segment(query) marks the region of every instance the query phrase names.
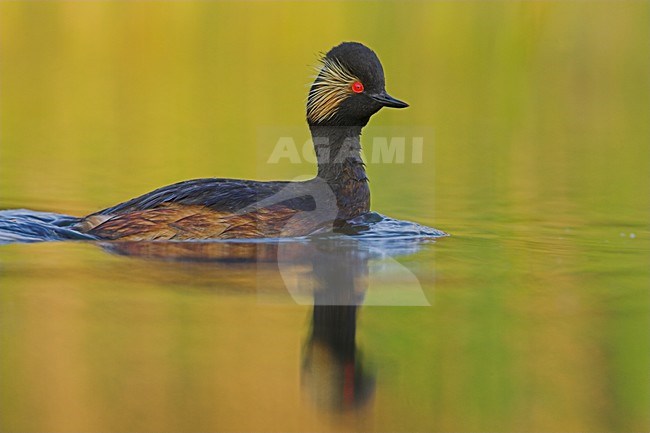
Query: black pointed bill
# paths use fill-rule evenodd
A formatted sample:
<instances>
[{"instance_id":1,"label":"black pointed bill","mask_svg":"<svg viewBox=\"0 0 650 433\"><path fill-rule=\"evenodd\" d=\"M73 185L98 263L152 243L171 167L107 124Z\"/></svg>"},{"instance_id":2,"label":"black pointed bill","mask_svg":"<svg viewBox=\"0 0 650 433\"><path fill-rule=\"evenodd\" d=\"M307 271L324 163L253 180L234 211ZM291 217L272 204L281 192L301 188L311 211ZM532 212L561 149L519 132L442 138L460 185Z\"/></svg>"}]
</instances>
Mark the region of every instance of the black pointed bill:
<instances>
[{"instance_id":1,"label":"black pointed bill","mask_svg":"<svg viewBox=\"0 0 650 433\"><path fill-rule=\"evenodd\" d=\"M384 91L378 94L374 94L368 95L373 99L379 103L386 107L399 108L404 108L409 106L407 103L392 97L386 92Z\"/></svg>"}]
</instances>

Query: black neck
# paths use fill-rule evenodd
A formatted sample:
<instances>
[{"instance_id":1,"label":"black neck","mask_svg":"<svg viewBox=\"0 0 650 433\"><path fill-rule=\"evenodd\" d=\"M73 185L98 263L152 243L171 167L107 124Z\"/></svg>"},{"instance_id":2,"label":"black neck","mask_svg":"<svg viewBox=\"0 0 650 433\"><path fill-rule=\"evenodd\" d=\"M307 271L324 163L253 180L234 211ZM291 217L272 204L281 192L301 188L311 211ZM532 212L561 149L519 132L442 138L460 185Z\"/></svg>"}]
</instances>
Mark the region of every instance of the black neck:
<instances>
[{"instance_id":1,"label":"black neck","mask_svg":"<svg viewBox=\"0 0 650 433\"><path fill-rule=\"evenodd\" d=\"M361 146L360 142L361 126L335 127L310 125L318 162L318 177L327 182L336 196L339 209L339 218L348 219L369 211L370 197L365 168L361 156Z\"/></svg>"}]
</instances>

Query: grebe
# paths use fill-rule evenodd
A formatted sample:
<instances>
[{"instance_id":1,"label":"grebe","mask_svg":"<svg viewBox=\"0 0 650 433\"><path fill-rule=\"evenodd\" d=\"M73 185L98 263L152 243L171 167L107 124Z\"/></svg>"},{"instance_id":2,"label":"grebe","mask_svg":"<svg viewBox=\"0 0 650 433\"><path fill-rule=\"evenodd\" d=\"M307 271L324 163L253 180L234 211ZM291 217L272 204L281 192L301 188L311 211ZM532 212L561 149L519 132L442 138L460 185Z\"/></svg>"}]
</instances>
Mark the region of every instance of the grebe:
<instances>
[{"instance_id":1,"label":"grebe","mask_svg":"<svg viewBox=\"0 0 650 433\"><path fill-rule=\"evenodd\" d=\"M307 121L312 135L318 162L318 172L316 178L299 182L273 181L269 182L215 178L190 180L163 187L141 196L84 217L76 226L77 230L106 240L188 240L280 237L307 235L325 227L336 227L345 221L367 213L370 208L370 194L364 165L360 155L360 133L372 115L384 107L404 108L409 105L390 96L386 91L383 68L375 53L361 43L345 42L333 48L322 57L318 74L310 89L307 102Z\"/></svg>"}]
</instances>

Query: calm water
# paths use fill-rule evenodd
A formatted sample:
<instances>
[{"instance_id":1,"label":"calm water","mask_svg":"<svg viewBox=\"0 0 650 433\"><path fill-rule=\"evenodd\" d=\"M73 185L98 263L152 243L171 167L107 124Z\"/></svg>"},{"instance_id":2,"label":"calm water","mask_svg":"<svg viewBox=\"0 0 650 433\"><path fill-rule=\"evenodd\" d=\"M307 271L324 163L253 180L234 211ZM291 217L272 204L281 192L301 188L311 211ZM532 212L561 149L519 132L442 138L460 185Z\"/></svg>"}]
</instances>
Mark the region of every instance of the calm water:
<instances>
[{"instance_id":1,"label":"calm water","mask_svg":"<svg viewBox=\"0 0 650 433\"><path fill-rule=\"evenodd\" d=\"M650 5L646 2L466 2L425 3L161 2L0 2L0 207L83 215L178 180L211 176L265 179L293 178L315 172L310 161L268 163L276 138L285 133L304 142L304 102L315 54L343 40L361 40L376 50L385 65L388 91L411 104L408 110L385 110L371 120L376 134L424 135L422 161L413 163L408 152L404 163L372 162L372 129L364 136L374 211L443 230L453 235L434 241L334 239L262 244L104 244L82 241L0 245L0 430L9 432L150 431L356 431L625 432L650 430L650 225L650 56Z\"/></svg>"}]
</instances>

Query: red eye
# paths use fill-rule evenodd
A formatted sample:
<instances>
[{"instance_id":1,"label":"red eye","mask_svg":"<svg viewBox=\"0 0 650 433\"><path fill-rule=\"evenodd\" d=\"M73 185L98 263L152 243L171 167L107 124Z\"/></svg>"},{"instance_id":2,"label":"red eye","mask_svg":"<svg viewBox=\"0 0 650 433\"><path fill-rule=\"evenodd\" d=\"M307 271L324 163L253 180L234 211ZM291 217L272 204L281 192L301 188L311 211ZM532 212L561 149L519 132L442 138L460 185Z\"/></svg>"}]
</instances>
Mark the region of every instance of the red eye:
<instances>
[{"instance_id":1,"label":"red eye","mask_svg":"<svg viewBox=\"0 0 650 433\"><path fill-rule=\"evenodd\" d=\"M364 87L362 83L359 81L355 81L352 85L351 87L353 92L356 93L360 93L364 91Z\"/></svg>"}]
</instances>

